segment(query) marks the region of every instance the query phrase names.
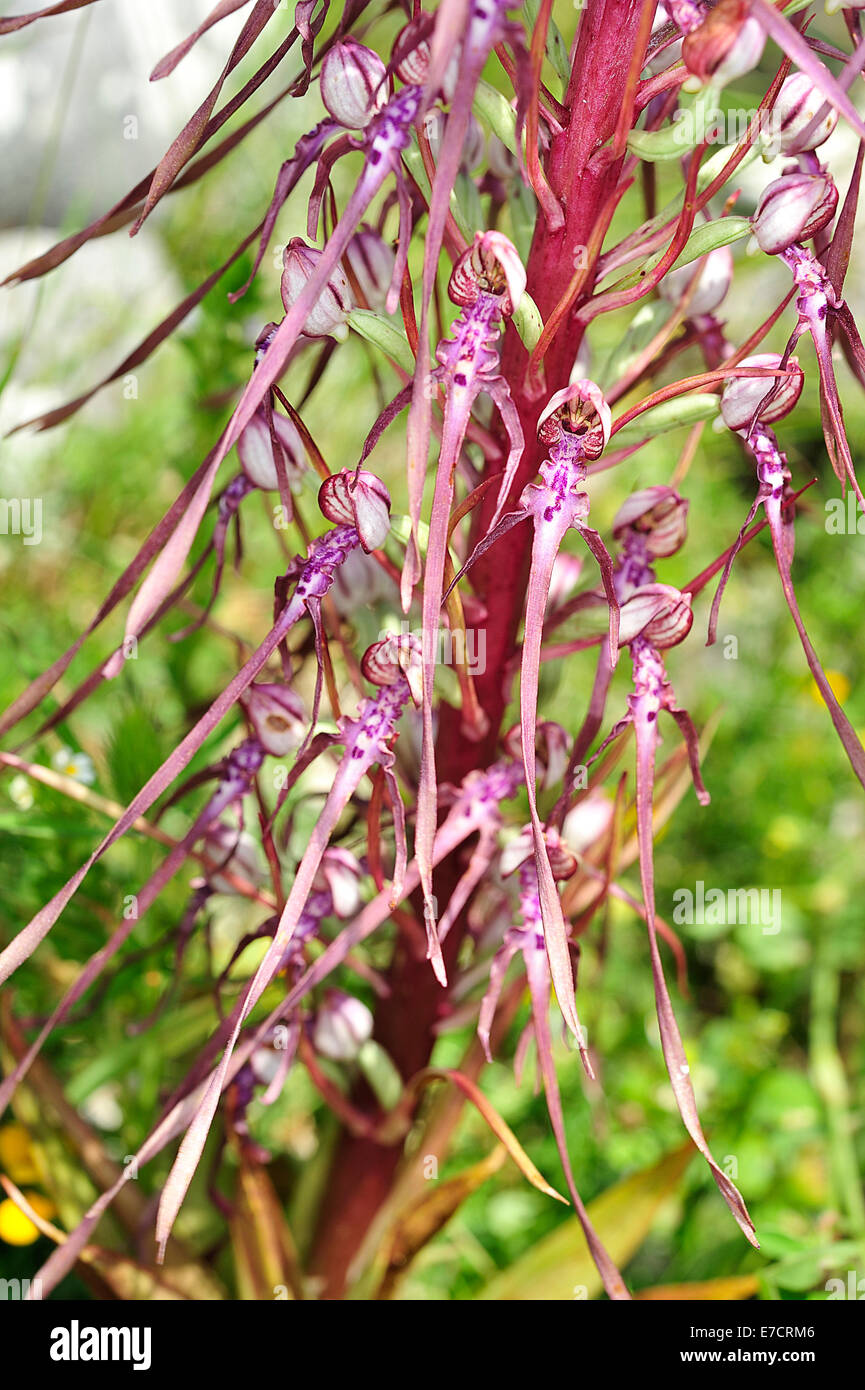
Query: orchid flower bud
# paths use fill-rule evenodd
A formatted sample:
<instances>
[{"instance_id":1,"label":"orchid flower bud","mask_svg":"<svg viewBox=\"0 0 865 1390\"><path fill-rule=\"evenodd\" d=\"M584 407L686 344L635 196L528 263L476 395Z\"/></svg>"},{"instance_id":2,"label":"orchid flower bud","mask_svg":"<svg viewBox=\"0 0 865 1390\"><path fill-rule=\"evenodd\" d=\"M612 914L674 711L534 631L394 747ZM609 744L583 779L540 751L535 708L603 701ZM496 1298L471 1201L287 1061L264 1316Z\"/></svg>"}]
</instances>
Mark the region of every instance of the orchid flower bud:
<instances>
[{"instance_id":1,"label":"orchid flower bud","mask_svg":"<svg viewBox=\"0 0 865 1390\"><path fill-rule=\"evenodd\" d=\"M257 366L266 353L272 342L279 327L278 323L273 322L269 322L260 332L255 341L255 365Z\"/></svg>"},{"instance_id":2,"label":"orchid flower bud","mask_svg":"<svg viewBox=\"0 0 865 1390\"><path fill-rule=\"evenodd\" d=\"M503 877L508 877L534 854L534 840L531 826L525 826L518 835L506 842L499 855L499 868Z\"/></svg>"},{"instance_id":3,"label":"orchid flower bud","mask_svg":"<svg viewBox=\"0 0 865 1390\"><path fill-rule=\"evenodd\" d=\"M598 787L589 791L565 817L562 828L562 836L570 847L578 854L583 853L599 840L608 831L615 812L614 803L602 788Z\"/></svg>"},{"instance_id":4,"label":"orchid flower bud","mask_svg":"<svg viewBox=\"0 0 865 1390\"><path fill-rule=\"evenodd\" d=\"M201 848L208 884L216 892L228 895L237 894L237 889L228 876L233 876L256 886L265 880L256 843L253 837L245 832L238 832L237 826L225 821L215 821L208 829L201 843Z\"/></svg>"},{"instance_id":5,"label":"orchid flower bud","mask_svg":"<svg viewBox=\"0 0 865 1390\"><path fill-rule=\"evenodd\" d=\"M769 184L762 194L752 220L752 230L761 249L768 254L778 254L794 244L808 240L831 221L835 214L838 200L837 188L829 174L794 172L785 175Z\"/></svg>"},{"instance_id":6,"label":"orchid flower bud","mask_svg":"<svg viewBox=\"0 0 865 1390\"><path fill-rule=\"evenodd\" d=\"M407 84L422 87L426 85L432 46L426 35L431 32L430 14L421 12L402 29L393 47L393 56L396 61L395 72L399 80ZM441 85L442 94L449 103L453 98L459 73L460 50L457 44L447 65Z\"/></svg>"},{"instance_id":7,"label":"orchid flower bud","mask_svg":"<svg viewBox=\"0 0 865 1390\"><path fill-rule=\"evenodd\" d=\"M345 252L344 263L370 310L379 311L384 309L394 270L395 255L393 250L373 228L364 223L354 235Z\"/></svg>"},{"instance_id":8,"label":"orchid flower bud","mask_svg":"<svg viewBox=\"0 0 865 1390\"><path fill-rule=\"evenodd\" d=\"M771 151L787 154L796 154L814 150L830 136L838 122L838 112L827 104L820 88L803 72L795 72L784 81L768 121L768 146ZM826 108L819 122L808 133L816 114Z\"/></svg>"},{"instance_id":9,"label":"orchid flower bud","mask_svg":"<svg viewBox=\"0 0 865 1390\"><path fill-rule=\"evenodd\" d=\"M689 502L670 487L658 485L635 492L627 499L614 518L612 530L614 538L620 541L627 530L644 533L648 555L655 558L668 557L680 549L686 538Z\"/></svg>"},{"instance_id":10,"label":"orchid flower bud","mask_svg":"<svg viewBox=\"0 0 865 1390\"><path fill-rule=\"evenodd\" d=\"M303 327L304 334L310 337L333 337L344 339L347 335L347 318L353 306L353 300L347 279L341 268L336 267L331 273L327 284L307 317ZM281 282L281 294L286 313L300 296L323 254L321 250L307 245L302 238L294 237L287 245L284 252Z\"/></svg>"},{"instance_id":11,"label":"orchid flower bud","mask_svg":"<svg viewBox=\"0 0 865 1390\"><path fill-rule=\"evenodd\" d=\"M274 756L283 756L300 746L305 736L307 720L302 701L290 687L279 683L252 683L241 698L241 702L259 740L266 752Z\"/></svg>"},{"instance_id":12,"label":"orchid flower bud","mask_svg":"<svg viewBox=\"0 0 865 1390\"><path fill-rule=\"evenodd\" d=\"M453 302L463 307L474 305L481 292L502 297L501 313L508 318L518 307L526 286L526 273L515 247L507 237L496 231L477 232L473 244L455 264L447 290Z\"/></svg>"},{"instance_id":13,"label":"orchid flower bud","mask_svg":"<svg viewBox=\"0 0 865 1390\"><path fill-rule=\"evenodd\" d=\"M250 1057L250 1063L256 1082L262 1085L270 1085L278 1075L283 1064L282 1054L269 1046L264 1045L256 1048Z\"/></svg>"},{"instance_id":14,"label":"orchid flower bud","mask_svg":"<svg viewBox=\"0 0 865 1390\"><path fill-rule=\"evenodd\" d=\"M561 725L553 721L541 720L537 723L535 743L536 753L536 767L542 789L554 787L560 783L567 767L570 749L570 737ZM517 723L505 734L504 745L509 755L517 761L522 757L521 727Z\"/></svg>"},{"instance_id":15,"label":"orchid flower bud","mask_svg":"<svg viewBox=\"0 0 865 1390\"><path fill-rule=\"evenodd\" d=\"M702 258L702 271L686 310L689 319L713 312L723 301L733 280L734 266L733 257L729 247L719 247ZM697 269L697 265L692 262L669 272L658 285L660 296L670 302L677 302L684 294Z\"/></svg>"},{"instance_id":16,"label":"orchid flower bud","mask_svg":"<svg viewBox=\"0 0 865 1390\"><path fill-rule=\"evenodd\" d=\"M640 635L660 649L676 646L687 636L693 622L690 593L682 593L672 586L661 584L648 584L640 587L621 605L620 620L620 643L625 646Z\"/></svg>"},{"instance_id":17,"label":"orchid flower bud","mask_svg":"<svg viewBox=\"0 0 865 1390\"><path fill-rule=\"evenodd\" d=\"M237 442L238 455L245 474L255 486L263 490L276 490L280 486L274 454L274 445L264 408L260 406L241 432ZM301 437L292 421L286 416L273 412L272 417L274 430L290 484L299 482L306 470L305 453Z\"/></svg>"},{"instance_id":18,"label":"orchid flower bud","mask_svg":"<svg viewBox=\"0 0 865 1390\"><path fill-rule=\"evenodd\" d=\"M313 1044L316 1051L330 1060L344 1062L355 1061L364 1043L372 1036L374 1016L363 1002L340 990L330 990L317 1012L313 1028Z\"/></svg>"},{"instance_id":19,"label":"orchid flower bud","mask_svg":"<svg viewBox=\"0 0 865 1390\"><path fill-rule=\"evenodd\" d=\"M519 175L519 164L516 157L496 135L491 134L487 142L487 163L490 173L507 184L512 181Z\"/></svg>"},{"instance_id":20,"label":"orchid flower bud","mask_svg":"<svg viewBox=\"0 0 865 1390\"><path fill-rule=\"evenodd\" d=\"M716 89L753 70L760 61L766 42L766 32L758 20L749 16L747 3L742 0L719 0L700 25L687 35L683 43L682 54L686 68L704 83L710 81Z\"/></svg>"},{"instance_id":21,"label":"orchid flower bud","mask_svg":"<svg viewBox=\"0 0 865 1390\"><path fill-rule=\"evenodd\" d=\"M403 633L399 635L389 634L368 648L361 662L361 670L365 678L375 685L381 687L392 685L402 678L407 681L413 701L417 707L422 704L423 688L423 670L421 642L412 633Z\"/></svg>"},{"instance_id":22,"label":"orchid flower bud","mask_svg":"<svg viewBox=\"0 0 865 1390\"><path fill-rule=\"evenodd\" d=\"M611 411L599 387L593 382L583 379L574 382L553 396L540 416L537 428L538 438L548 446L557 443L567 434L582 436L583 457L593 460L599 458L608 441L612 422Z\"/></svg>"},{"instance_id":23,"label":"orchid flower bud","mask_svg":"<svg viewBox=\"0 0 865 1390\"><path fill-rule=\"evenodd\" d=\"M578 866L576 857L572 851L563 841L557 831L548 827L544 832L544 838L554 879L559 881L571 878L576 871ZM534 839L531 825L525 827L519 835L505 846L501 853L499 862L502 875L507 877L534 855Z\"/></svg>"},{"instance_id":24,"label":"orchid flower bud","mask_svg":"<svg viewBox=\"0 0 865 1390\"><path fill-rule=\"evenodd\" d=\"M465 174L477 168L483 158L485 143L483 131L477 119L471 114L468 127L462 149L460 168ZM440 109L431 109L424 118L424 130L434 161L438 163L446 122L445 114Z\"/></svg>"},{"instance_id":25,"label":"orchid flower bud","mask_svg":"<svg viewBox=\"0 0 865 1390\"><path fill-rule=\"evenodd\" d=\"M773 388L773 380L767 377L743 377L729 380L721 398L721 415L728 428L735 431L748 429L760 403ZM787 375L773 379L779 384L771 401L760 411L759 423L770 424L788 414L796 405L804 385L804 376L796 357L791 357L787 364ZM780 367L781 357L775 353L763 353L744 359L739 365L774 369Z\"/></svg>"},{"instance_id":26,"label":"orchid flower bud","mask_svg":"<svg viewBox=\"0 0 865 1390\"><path fill-rule=\"evenodd\" d=\"M320 88L323 102L330 115L340 124L351 129L364 129L387 100L386 66L378 55L352 37L338 42L326 53L321 67Z\"/></svg>"},{"instance_id":27,"label":"orchid flower bud","mask_svg":"<svg viewBox=\"0 0 865 1390\"><path fill-rule=\"evenodd\" d=\"M431 46L428 38L417 38L418 34L425 25L426 15L421 15L407 24L401 31L394 44L393 53L396 60L395 72L400 81L407 84L421 86L425 84L429 68Z\"/></svg>"},{"instance_id":28,"label":"orchid flower bud","mask_svg":"<svg viewBox=\"0 0 865 1390\"><path fill-rule=\"evenodd\" d=\"M376 475L365 470L346 469L327 478L320 488L318 498L320 509L327 519L337 524L350 525L356 529L363 549L368 553L381 547L389 533L391 500L387 488Z\"/></svg>"},{"instance_id":29,"label":"orchid flower bud","mask_svg":"<svg viewBox=\"0 0 865 1390\"><path fill-rule=\"evenodd\" d=\"M313 891L331 893L333 915L347 920L356 914L361 904L359 883L363 873L361 864L351 852L331 845L326 849L313 883Z\"/></svg>"}]
</instances>

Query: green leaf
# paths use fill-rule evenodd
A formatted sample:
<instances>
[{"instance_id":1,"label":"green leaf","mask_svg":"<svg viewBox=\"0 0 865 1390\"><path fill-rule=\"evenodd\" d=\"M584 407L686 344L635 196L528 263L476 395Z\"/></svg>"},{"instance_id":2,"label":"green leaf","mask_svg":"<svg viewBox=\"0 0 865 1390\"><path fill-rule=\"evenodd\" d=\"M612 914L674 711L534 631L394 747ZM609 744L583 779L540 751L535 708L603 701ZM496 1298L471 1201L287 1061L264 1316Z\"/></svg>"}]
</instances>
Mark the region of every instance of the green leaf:
<instances>
[{"instance_id":1,"label":"green leaf","mask_svg":"<svg viewBox=\"0 0 865 1390\"><path fill-rule=\"evenodd\" d=\"M719 397L706 393L694 393L662 403L625 425L615 436L617 443L622 445L639 439L656 436L682 426L687 426L716 417L719 411Z\"/></svg>"},{"instance_id":2,"label":"green leaf","mask_svg":"<svg viewBox=\"0 0 865 1390\"><path fill-rule=\"evenodd\" d=\"M692 232L685 247L672 266L673 270L686 265L717 249L731 244L749 235L751 228L749 218L730 216L702 224ZM650 267L658 263L660 255L650 261Z\"/></svg>"},{"instance_id":3,"label":"green leaf","mask_svg":"<svg viewBox=\"0 0 865 1390\"><path fill-rule=\"evenodd\" d=\"M731 244L750 234L750 222L747 218L730 216L703 224L692 232L685 246L670 269L676 269L689 264L712 251ZM639 284L648 272L658 265L666 251L662 250L640 262L635 270L615 283L614 289L628 288Z\"/></svg>"},{"instance_id":4,"label":"green leaf","mask_svg":"<svg viewBox=\"0 0 865 1390\"><path fill-rule=\"evenodd\" d=\"M488 83L481 80L476 88L473 104L476 113L515 157L518 153L516 134L516 113L503 95Z\"/></svg>"},{"instance_id":5,"label":"green leaf","mask_svg":"<svg viewBox=\"0 0 865 1390\"><path fill-rule=\"evenodd\" d=\"M666 301L658 299L646 303L639 307L619 344L613 348L603 368L596 378L602 388L615 382L628 373L633 364L670 317L674 307Z\"/></svg>"},{"instance_id":6,"label":"green leaf","mask_svg":"<svg viewBox=\"0 0 865 1390\"><path fill-rule=\"evenodd\" d=\"M536 305L530 296L524 292L518 308L513 315L513 323L524 345L529 352L533 350L540 338L543 328L543 320Z\"/></svg>"},{"instance_id":7,"label":"green leaf","mask_svg":"<svg viewBox=\"0 0 865 1390\"><path fill-rule=\"evenodd\" d=\"M567 1301L579 1297L591 1297L601 1290L602 1282L575 1216L529 1250L508 1269L497 1275L480 1293L483 1301ZM675 1190L695 1151L689 1143L667 1155L656 1164L617 1183L589 1204L588 1212L595 1230L614 1261L620 1267L626 1264L640 1247L649 1232L661 1206Z\"/></svg>"},{"instance_id":8,"label":"green leaf","mask_svg":"<svg viewBox=\"0 0 865 1390\"><path fill-rule=\"evenodd\" d=\"M663 162L679 159L695 147L697 138L690 139L691 124L687 122L676 122L654 131L633 130L628 137L627 144L629 152L646 162Z\"/></svg>"},{"instance_id":9,"label":"green leaf","mask_svg":"<svg viewBox=\"0 0 865 1390\"><path fill-rule=\"evenodd\" d=\"M356 308L349 314L348 323L359 335L382 351L410 375L414 372L415 362L409 343L403 332L387 319L372 311Z\"/></svg>"},{"instance_id":10,"label":"green leaf","mask_svg":"<svg viewBox=\"0 0 865 1390\"><path fill-rule=\"evenodd\" d=\"M551 15L549 25L545 53L551 66L566 87L570 78L570 67L568 49L563 37L555 21ZM523 7L526 15L526 31L529 35L537 23L540 10L540 0L527 0Z\"/></svg>"},{"instance_id":11,"label":"green leaf","mask_svg":"<svg viewBox=\"0 0 865 1390\"><path fill-rule=\"evenodd\" d=\"M378 1255L369 1283L372 1287L378 1281L374 1297L378 1299L394 1298L398 1284L419 1252L444 1228L466 1199L501 1169L507 1158L505 1146L498 1144L486 1158L447 1179L433 1182L402 1209L379 1246Z\"/></svg>"},{"instance_id":12,"label":"green leaf","mask_svg":"<svg viewBox=\"0 0 865 1390\"><path fill-rule=\"evenodd\" d=\"M508 209L511 226L511 237L524 264L528 261L537 214L537 207L534 195L521 179L514 180L508 193Z\"/></svg>"}]
</instances>

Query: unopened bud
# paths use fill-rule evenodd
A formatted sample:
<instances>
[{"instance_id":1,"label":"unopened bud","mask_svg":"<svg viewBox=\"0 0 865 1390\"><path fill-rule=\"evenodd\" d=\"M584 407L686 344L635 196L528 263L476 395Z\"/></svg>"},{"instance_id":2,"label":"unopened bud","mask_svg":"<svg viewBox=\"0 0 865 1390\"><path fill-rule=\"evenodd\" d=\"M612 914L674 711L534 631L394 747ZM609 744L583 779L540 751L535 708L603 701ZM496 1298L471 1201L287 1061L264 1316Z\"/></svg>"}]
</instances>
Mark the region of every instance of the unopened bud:
<instances>
[{"instance_id":1,"label":"unopened bud","mask_svg":"<svg viewBox=\"0 0 865 1390\"><path fill-rule=\"evenodd\" d=\"M835 128L838 120L838 112L826 103L823 93L807 74L797 71L785 79L769 118L769 148L790 155L814 150L826 140ZM823 110L822 118L812 127L816 114Z\"/></svg>"},{"instance_id":2,"label":"unopened bud","mask_svg":"<svg viewBox=\"0 0 865 1390\"><path fill-rule=\"evenodd\" d=\"M672 586L661 584L650 584L639 587L622 605L620 611L620 644L625 645L641 635L658 648L667 648L678 644L686 637L693 623L690 593L682 593Z\"/></svg>"},{"instance_id":3,"label":"unopened bud","mask_svg":"<svg viewBox=\"0 0 865 1390\"><path fill-rule=\"evenodd\" d=\"M831 221L835 213L838 200L837 188L829 174L796 172L787 174L769 184L763 192L752 220L752 230L761 249L768 254L778 254L794 244L808 240Z\"/></svg>"},{"instance_id":4,"label":"unopened bud","mask_svg":"<svg viewBox=\"0 0 865 1390\"><path fill-rule=\"evenodd\" d=\"M361 902L359 884L363 873L360 863L350 851L331 846L326 849L313 883L313 891L328 891L331 895L334 915L343 919L351 918L359 910Z\"/></svg>"},{"instance_id":5,"label":"unopened bud","mask_svg":"<svg viewBox=\"0 0 865 1390\"><path fill-rule=\"evenodd\" d=\"M351 129L363 129L387 100L386 69L380 57L373 51L350 37L330 47L323 61L320 79L320 87L323 103L334 120Z\"/></svg>"},{"instance_id":6,"label":"unopened bud","mask_svg":"<svg viewBox=\"0 0 865 1390\"><path fill-rule=\"evenodd\" d=\"M802 392L804 377L797 358L788 359L786 376L773 379L768 377L737 377L729 381L721 398L721 415L728 428L736 431L748 429L762 401L773 391L772 397L760 411L759 423L770 424L788 414L795 406ZM781 357L774 352L755 355L743 360L739 365L744 368L751 367L774 369L780 367Z\"/></svg>"},{"instance_id":7,"label":"unopened bud","mask_svg":"<svg viewBox=\"0 0 865 1390\"><path fill-rule=\"evenodd\" d=\"M496 135L490 134L487 144L487 164L490 172L496 177L507 183L516 179L519 173L519 164L516 157Z\"/></svg>"},{"instance_id":8,"label":"unopened bud","mask_svg":"<svg viewBox=\"0 0 865 1390\"><path fill-rule=\"evenodd\" d=\"M471 114L468 128L462 147L460 161L460 169L464 172L468 173L477 168L483 158L485 142L482 128L476 118ZM440 151L446 124L446 117L440 109L431 109L424 118L424 130L434 161L438 163Z\"/></svg>"},{"instance_id":9,"label":"unopened bud","mask_svg":"<svg viewBox=\"0 0 865 1390\"><path fill-rule=\"evenodd\" d=\"M686 537L689 502L670 487L659 485L640 490L631 495L619 510L613 521L613 537L619 541L628 529L645 534L647 551L650 556L658 558L670 556L680 548Z\"/></svg>"},{"instance_id":10,"label":"unopened bud","mask_svg":"<svg viewBox=\"0 0 865 1390\"><path fill-rule=\"evenodd\" d=\"M711 313L722 303L732 283L734 267L733 257L729 247L719 247L701 259L702 272L686 309L689 318ZM682 297L697 271L697 263L691 263L666 273L658 287L659 292L666 301L676 302Z\"/></svg>"},{"instance_id":11,"label":"unopened bud","mask_svg":"<svg viewBox=\"0 0 865 1390\"><path fill-rule=\"evenodd\" d=\"M562 829L563 837L576 853L583 853L604 836L609 829L615 813L614 803L600 787L587 792L565 818Z\"/></svg>"},{"instance_id":12,"label":"unopened bud","mask_svg":"<svg viewBox=\"0 0 865 1390\"><path fill-rule=\"evenodd\" d=\"M481 292L502 296L501 314L508 318L518 307L526 286L526 273L515 247L505 235L495 231L476 233L473 245L462 256L456 264L451 275L448 290L452 301L461 306L473 305Z\"/></svg>"},{"instance_id":13,"label":"unopened bud","mask_svg":"<svg viewBox=\"0 0 865 1390\"><path fill-rule=\"evenodd\" d=\"M347 337L346 321L354 303L348 282L342 268L336 267L332 273L305 321L302 332L310 337ZM323 254L321 250L307 245L302 238L295 237L286 246L283 258L284 267L281 279L281 294L286 313L300 296Z\"/></svg>"},{"instance_id":14,"label":"unopened bud","mask_svg":"<svg viewBox=\"0 0 865 1390\"><path fill-rule=\"evenodd\" d=\"M332 475L323 482L318 497L320 509L327 519L337 524L354 526L364 550L368 552L381 548L387 536L390 525L390 495L384 483L374 474L365 470L346 469Z\"/></svg>"},{"instance_id":15,"label":"unopened bud","mask_svg":"<svg viewBox=\"0 0 865 1390\"><path fill-rule=\"evenodd\" d=\"M422 702L422 651L420 642L413 634L404 633L398 636L392 633L370 646L361 661L361 671L365 678L375 685L381 687L392 685L401 679L406 679L414 703L419 706Z\"/></svg>"},{"instance_id":16,"label":"unopened bud","mask_svg":"<svg viewBox=\"0 0 865 1390\"><path fill-rule=\"evenodd\" d=\"M573 852L554 829L548 827L544 832L544 838L553 878L559 881L571 878L578 868L577 859ZM503 876L507 877L534 855L534 840L531 826L526 826L520 834L506 845L500 855L500 869Z\"/></svg>"},{"instance_id":17,"label":"unopened bud","mask_svg":"<svg viewBox=\"0 0 865 1390\"><path fill-rule=\"evenodd\" d=\"M237 826L218 820L210 826L201 844L201 852L208 884L216 893L235 894L239 891L230 878L235 877L255 886L262 882L264 877L256 843L253 837L245 832L239 832Z\"/></svg>"},{"instance_id":18,"label":"unopened bud","mask_svg":"<svg viewBox=\"0 0 865 1390\"><path fill-rule=\"evenodd\" d=\"M313 1044L316 1051L330 1060L346 1062L355 1060L363 1044L371 1037L374 1023L372 1012L361 1001L342 991L334 989L329 991L317 1013L313 1029Z\"/></svg>"},{"instance_id":19,"label":"unopened bud","mask_svg":"<svg viewBox=\"0 0 865 1390\"><path fill-rule=\"evenodd\" d=\"M277 683L252 683L241 698L241 702L260 742L266 751L273 756L283 756L300 746L306 733L306 715L302 701L290 687Z\"/></svg>"},{"instance_id":20,"label":"unopened bud","mask_svg":"<svg viewBox=\"0 0 865 1390\"><path fill-rule=\"evenodd\" d=\"M545 789L556 786L560 783L567 767L570 747L570 738L562 726L553 721L542 720L537 723L535 742L536 765L541 781L541 787ZM521 726L517 723L505 734L504 745L509 755L515 759L522 758Z\"/></svg>"},{"instance_id":21,"label":"unopened bud","mask_svg":"<svg viewBox=\"0 0 865 1390\"><path fill-rule=\"evenodd\" d=\"M432 32L432 17L429 13L422 11L400 31L392 50L396 75L403 83L423 87L427 81L431 52L431 45L428 37ZM459 73L459 45L454 45L455 49L448 63L441 85L442 94L448 102L452 100Z\"/></svg>"},{"instance_id":22,"label":"unopened bud","mask_svg":"<svg viewBox=\"0 0 865 1390\"><path fill-rule=\"evenodd\" d=\"M506 877L513 873L519 866L533 856L534 850L533 830L531 826L526 826L518 835L508 841L501 851L499 858L499 865L501 874Z\"/></svg>"},{"instance_id":23,"label":"unopened bud","mask_svg":"<svg viewBox=\"0 0 865 1390\"><path fill-rule=\"evenodd\" d=\"M394 251L374 229L364 224L357 231L347 247L344 258L349 280L353 280L368 308L379 312L384 308L394 271L395 257Z\"/></svg>"},{"instance_id":24,"label":"unopened bud","mask_svg":"<svg viewBox=\"0 0 865 1390\"><path fill-rule=\"evenodd\" d=\"M299 481L306 470L305 453L300 435L293 423L288 417L273 412L272 417L276 446L272 437L264 407L259 407L241 432L237 442L238 455L243 469L250 481L263 490L276 490L279 486L275 450L280 452L290 484Z\"/></svg>"},{"instance_id":25,"label":"unopened bud","mask_svg":"<svg viewBox=\"0 0 865 1390\"><path fill-rule=\"evenodd\" d=\"M759 21L749 16L747 0L719 0L718 4L709 12L703 22L684 39L682 55L686 68L704 83L711 80L713 86L719 87L754 69L760 61L765 45L766 33Z\"/></svg>"}]
</instances>

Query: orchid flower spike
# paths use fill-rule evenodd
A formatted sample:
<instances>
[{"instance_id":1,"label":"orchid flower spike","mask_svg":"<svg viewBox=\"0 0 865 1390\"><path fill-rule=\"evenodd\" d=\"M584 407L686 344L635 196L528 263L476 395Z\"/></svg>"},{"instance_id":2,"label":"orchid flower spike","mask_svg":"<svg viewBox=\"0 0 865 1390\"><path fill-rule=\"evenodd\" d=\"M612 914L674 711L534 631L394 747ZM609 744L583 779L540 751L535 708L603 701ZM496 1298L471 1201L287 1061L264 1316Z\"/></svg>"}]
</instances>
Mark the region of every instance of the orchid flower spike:
<instances>
[{"instance_id":1,"label":"orchid flower spike","mask_svg":"<svg viewBox=\"0 0 865 1390\"><path fill-rule=\"evenodd\" d=\"M785 350L784 361L788 360L800 337L809 332L813 342L820 376L821 412L825 442L832 466L841 484L851 484L861 507L865 508L865 497L858 482L845 428L832 357L833 325L837 324L846 337L860 374L865 372L865 353L851 313L821 261L803 243L832 222L838 205L838 191L831 176L818 166L816 171L788 172L765 188L751 223L757 242L766 253L777 255L791 272L797 292L798 320Z\"/></svg>"},{"instance_id":2,"label":"orchid flower spike","mask_svg":"<svg viewBox=\"0 0 865 1390\"><path fill-rule=\"evenodd\" d=\"M369 648L364 659L365 673L380 687L377 696L362 700L356 716L339 720L339 740L346 748L299 866L271 942L247 990L218 1069L214 1073L181 1147L162 1195L157 1221L157 1242L162 1253L200 1157L219 1102L223 1083L244 1022L279 970L287 950L296 933L327 848L346 807L373 765L382 767L391 794L396 842L396 861L392 897L393 905L401 898L407 862L403 803L394 772L394 755L391 746L403 708L410 697L410 689L399 654L394 652L390 635ZM431 957L437 943L430 942Z\"/></svg>"},{"instance_id":3,"label":"orchid flower spike","mask_svg":"<svg viewBox=\"0 0 865 1390\"><path fill-rule=\"evenodd\" d=\"M502 322L512 315L525 290L525 272L514 246L503 234L494 232L480 232L455 266L448 285L451 298L462 309L451 329L451 336L441 341L436 352L437 366L432 376L444 395L444 420L427 546L423 602L424 679L422 760L417 815L417 849L427 916L432 910L431 853L436 828L437 800L432 707L436 652L448 549L449 524L454 498L454 477L475 402L482 393L490 397L502 417L510 444L492 525L496 523L509 494L525 444L519 416L500 371L498 343Z\"/></svg>"},{"instance_id":4,"label":"orchid flower spike","mask_svg":"<svg viewBox=\"0 0 865 1390\"><path fill-rule=\"evenodd\" d=\"M729 382L722 396L721 411L725 423L742 437L756 464L758 491L747 517L729 553L711 609L707 645L715 641L721 600L735 559L744 541L744 535L760 507L764 508L769 526L775 558L785 598L809 667L855 774L865 788L865 750L836 697L809 637L796 598L792 577L794 543L792 510L787 506L790 495L791 474L787 460L769 423L783 417L794 407L802 388L803 375L795 359L787 359L788 374L766 393L765 378L739 378ZM776 367L785 360L767 353L749 361L753 365Z\"/></svg>"},{"instance_id":5,"label":"orchid flower spike","mask_svg":"<svg viewBox=\"0 0 865 1390\"><path fill-rule=\"evenodd\" d=\"M454 584L476 559L513 527L528 519L534 523L534 534L526 603L526 619L521 662L521 717L522 751L533 831L546 943L554 987L562 1014L575 1036L580 1036L574 1003L574 983L568 947L568 934L549 862L536 801L536 731L541 642L548 596L554 566L563 538L571 527L579 531L598 563L609 608L609 652L611 666L615 667L618 651L619 604L614 585L613 562L598 532L586 524L591 500L579 487L587 475L586 462L599 459L610 436L612 413L598 385L582 378L555 394L539 417L538 436L548 447L549 457L541 466L542 483L530 483L524 488L517 511L507 514L478 545Z\"/></svg>"}]
</instances>

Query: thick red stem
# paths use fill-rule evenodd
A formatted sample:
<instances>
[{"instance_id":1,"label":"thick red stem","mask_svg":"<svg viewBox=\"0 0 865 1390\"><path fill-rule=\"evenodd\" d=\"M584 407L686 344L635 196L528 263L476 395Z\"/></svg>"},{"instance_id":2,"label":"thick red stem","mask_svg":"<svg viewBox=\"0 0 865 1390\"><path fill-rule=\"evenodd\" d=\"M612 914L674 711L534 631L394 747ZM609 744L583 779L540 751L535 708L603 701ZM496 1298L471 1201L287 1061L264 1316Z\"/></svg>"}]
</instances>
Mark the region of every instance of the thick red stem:
<instances>
[{"instance_id":1,"label":"thick red stem","mask_svg":"<svg viewBox=\"0 0 865 1390\"><path fill-rule=\"evenodd\" d=\"M588 0L582 14L568 94L571 121L553 143L547 165L547 178L564 211L564 228L550 234L545 218L539 215L527 269L528 290L546 320L570 279L595 223L620 174L622 159L613 157L609 147L621 115L631 58L643 8L642 0ZM485 669L475 677L478 699L489 720L489 731L481 742L471 742L462 732L460 711L442 705L437 749L440 782L458 783L472 769L489 765L495 755L508 693L505 676L512 668L523 609L533 528L520 525L473 567L473 587L485 606ZM337 1147L311 1258L311 1271L324 1280L323 1297L333 1299L343 1295L347 1271L376 1211L387 1195L402 1153L399 1146L387 1147L345 1132ZM381 1001L376 1014L376 1035L406 1078L427 1064L434 1041L433 1026L447 1008L447 998L424 956L413 953L403 936L389 971L390 995ZM527 443L514 486L512 501L537 472L543 455L536 442L536 421L548 397L567 383L583 330L567 321L545 355L546 393L542 400L529 398L524 381L527 356L515 331L508 329L502 360L503 375L510 382ZM433 886L440 905L445 906L463 868L456 855L438 868ZM444 958L450 976L465 928L459 919L445 941ZM496 489L492 487L477 514L477 529L484 531L495 508ZM372 1106L371 1096L356 1095L354 1102ZM582 295L591 292L591 276Z\"/></svg>"}]
</instances>

